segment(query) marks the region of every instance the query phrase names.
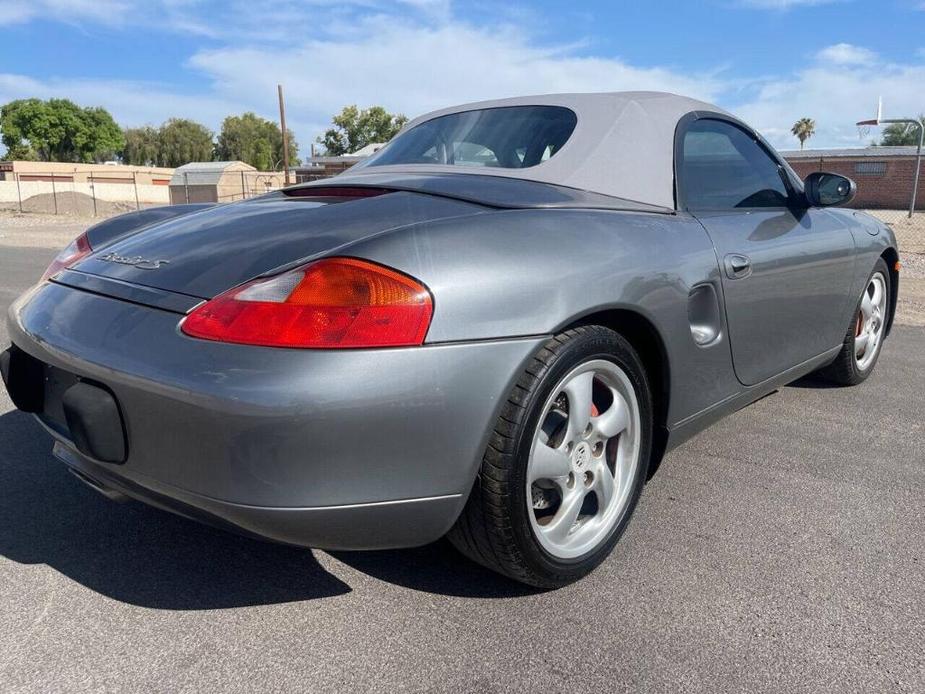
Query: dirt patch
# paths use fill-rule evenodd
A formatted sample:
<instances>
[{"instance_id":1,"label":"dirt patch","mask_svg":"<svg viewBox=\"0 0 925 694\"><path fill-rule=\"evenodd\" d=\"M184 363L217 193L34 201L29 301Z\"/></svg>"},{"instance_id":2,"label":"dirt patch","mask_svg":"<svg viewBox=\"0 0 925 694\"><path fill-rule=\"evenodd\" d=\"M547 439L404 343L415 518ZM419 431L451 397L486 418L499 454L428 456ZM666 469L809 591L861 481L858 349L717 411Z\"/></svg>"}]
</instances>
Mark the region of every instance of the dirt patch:
<instances>
[{"instance_id":1,"label":"dirt patch","mask_svg":"<svg viewBox=\"0 0 925 694\"><path fill-rule=\"evenodd\" d=\"M22 214L0 210L0 246L31 247L39 247L55 249L61 249L79 234L103 218L84 218L68 215Z\"/></svg>"},{"instance_id":2,"label":"dirt patch","mask_svg":"<svg viewBox=\"0 0 925 694\"><path fill-rule=\"evenodd\" d=\"M913 253L901 253L900 287L895 320L899 324L925 326L925 254Z\"/></svg>"},{"instance_id":3,"label":"dirt patch","mask_svg":"<svg viewBox=\"0 0 925 694\"><path fill-rule=\"evenodd\" d=\"M28 246L61 249L82 231L110 217L136 210L133 203L98 203L96 217L92 213L92 198L91 207L88 214L83 214L84 208L82 203L76 208L81 212L77 214L62 213L57 215L52 212L18 212L18 207L14 209L0 207L0 246ZM154 206L142 204L142 209ZM36 207L45 207L37 202Z\"/></svg>"},{"instance_id":4,"label":"dirt patch","mask_svg":"<svg viewBox=\"0 0 925 694\"><path fill-rule=\"evenodd\" d=\"M914 278L925 279L925 254L916 253L900 252L900 259L902 267L901 274L901 279Z\"/></svg>"},{"instance_id":5,"label":"dirt patch","mask_svg":"<svg viewBox=\"0 0 925 694\"><path fill-rule=\"evenodd\" d=\"M83 193L71 191L65 191L54 194L49 193L32 196L24 200L22 204L22 211L29 213L53 214L75 216L108 216L136 209L135 203L125 202L112 202L96 199L95 204L92 197Z\"/></svg>"},{"instance_id":6,"label":"dirt patch","mask_svg":"<svg viewBox=\"0 0 925 694\"><path fill-rule=\"evenodd\" d=\"M925 326L925 279L901 277L895 322L899 324Z\"/></svg>"}]
</instances>

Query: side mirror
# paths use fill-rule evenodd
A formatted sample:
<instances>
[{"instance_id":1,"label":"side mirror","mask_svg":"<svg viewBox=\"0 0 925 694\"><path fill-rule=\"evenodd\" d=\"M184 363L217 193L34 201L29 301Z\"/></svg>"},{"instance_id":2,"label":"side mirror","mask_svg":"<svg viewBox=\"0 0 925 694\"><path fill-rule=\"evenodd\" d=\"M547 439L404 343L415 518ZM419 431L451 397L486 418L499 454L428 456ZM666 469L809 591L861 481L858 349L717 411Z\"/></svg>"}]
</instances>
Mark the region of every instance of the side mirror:
<instances>
[{"instance_id":1,"label":"side mirror","mask_svg":"<svg viewBox=\"0 0 925 694\"><path fill-rule=\"evenodd\" d=\"M847 204L856 194L856 184L851 179L837 174L824 172L815 172L808 175L804 182L804 190L808 203L812 206L830 206Z\"/></svg>"}]
</instances>

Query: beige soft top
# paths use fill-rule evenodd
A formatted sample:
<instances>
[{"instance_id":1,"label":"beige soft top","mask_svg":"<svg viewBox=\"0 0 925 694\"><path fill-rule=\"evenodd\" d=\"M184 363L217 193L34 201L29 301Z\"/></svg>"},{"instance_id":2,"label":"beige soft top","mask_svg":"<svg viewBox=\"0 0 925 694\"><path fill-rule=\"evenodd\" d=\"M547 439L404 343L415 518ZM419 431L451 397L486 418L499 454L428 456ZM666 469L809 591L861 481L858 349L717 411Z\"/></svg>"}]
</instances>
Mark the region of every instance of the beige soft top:
<instances>
[{"instance_id":1,"label":"beige soft top","mask_svg":"<svg viewBox=\"0 0 925 694\"><path fill-rule=\"evenodd\" d=\"M524 169L490 168L490 175L551 183L669 208L674 208L673 172L674 134L678 121L691 111L726 113L714 105L669 93L657 92L614 92L540 95L477 102L439 110L416 118L408 123L395 139L422 122L449 114L488 108L535 105L564 106L575 112L577 119L575 130L560 151L544 162ZM375 165L376 159L387 147L350 169L348 175L395 172L414 173L428 172L486 174L485 168L453 165L425 164Z\"/></svg>"}]
</instances>

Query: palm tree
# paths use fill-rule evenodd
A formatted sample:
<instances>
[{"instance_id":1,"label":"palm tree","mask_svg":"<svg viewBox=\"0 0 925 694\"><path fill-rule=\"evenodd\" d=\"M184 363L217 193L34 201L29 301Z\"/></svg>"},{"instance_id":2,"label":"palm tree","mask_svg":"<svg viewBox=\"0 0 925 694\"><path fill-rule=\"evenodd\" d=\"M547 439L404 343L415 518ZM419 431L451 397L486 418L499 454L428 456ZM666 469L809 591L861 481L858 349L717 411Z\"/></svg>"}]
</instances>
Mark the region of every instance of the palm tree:
<instances>
[{"instance_id":1,"label":"palm tree","mask_svg":"<svg viewBox=\"0 0 925 694\"><path fill-rule=\"evenodd\" d=\"M793 126L791 130L792 134L798 138L800 142L800 149L803 149L805 141L814 135L815 131L815 120L805 117L798 120Z\"/></svg>"}]
</instances>

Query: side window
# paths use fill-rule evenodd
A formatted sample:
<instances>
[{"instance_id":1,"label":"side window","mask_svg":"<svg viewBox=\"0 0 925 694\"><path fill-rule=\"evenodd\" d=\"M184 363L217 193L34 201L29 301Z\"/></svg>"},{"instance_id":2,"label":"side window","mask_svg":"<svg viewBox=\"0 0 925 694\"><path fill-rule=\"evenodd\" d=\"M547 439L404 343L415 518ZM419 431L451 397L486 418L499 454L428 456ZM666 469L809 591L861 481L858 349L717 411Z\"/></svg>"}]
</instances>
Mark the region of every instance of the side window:
<instances>
[{"instance_id":1,"label":"side window","mask_svg":"<svg viewBox=\"0 0 925 694\"><path fill-rule=\"evenodd\" d=\"M700 119L691 124L683 138L679 174L684 203L690 210L726 210L746 208L780 207L788 205L789 192L785 185L777 163L748 133L728 122L711 119Z\"/></svg>"}]
</instances>

